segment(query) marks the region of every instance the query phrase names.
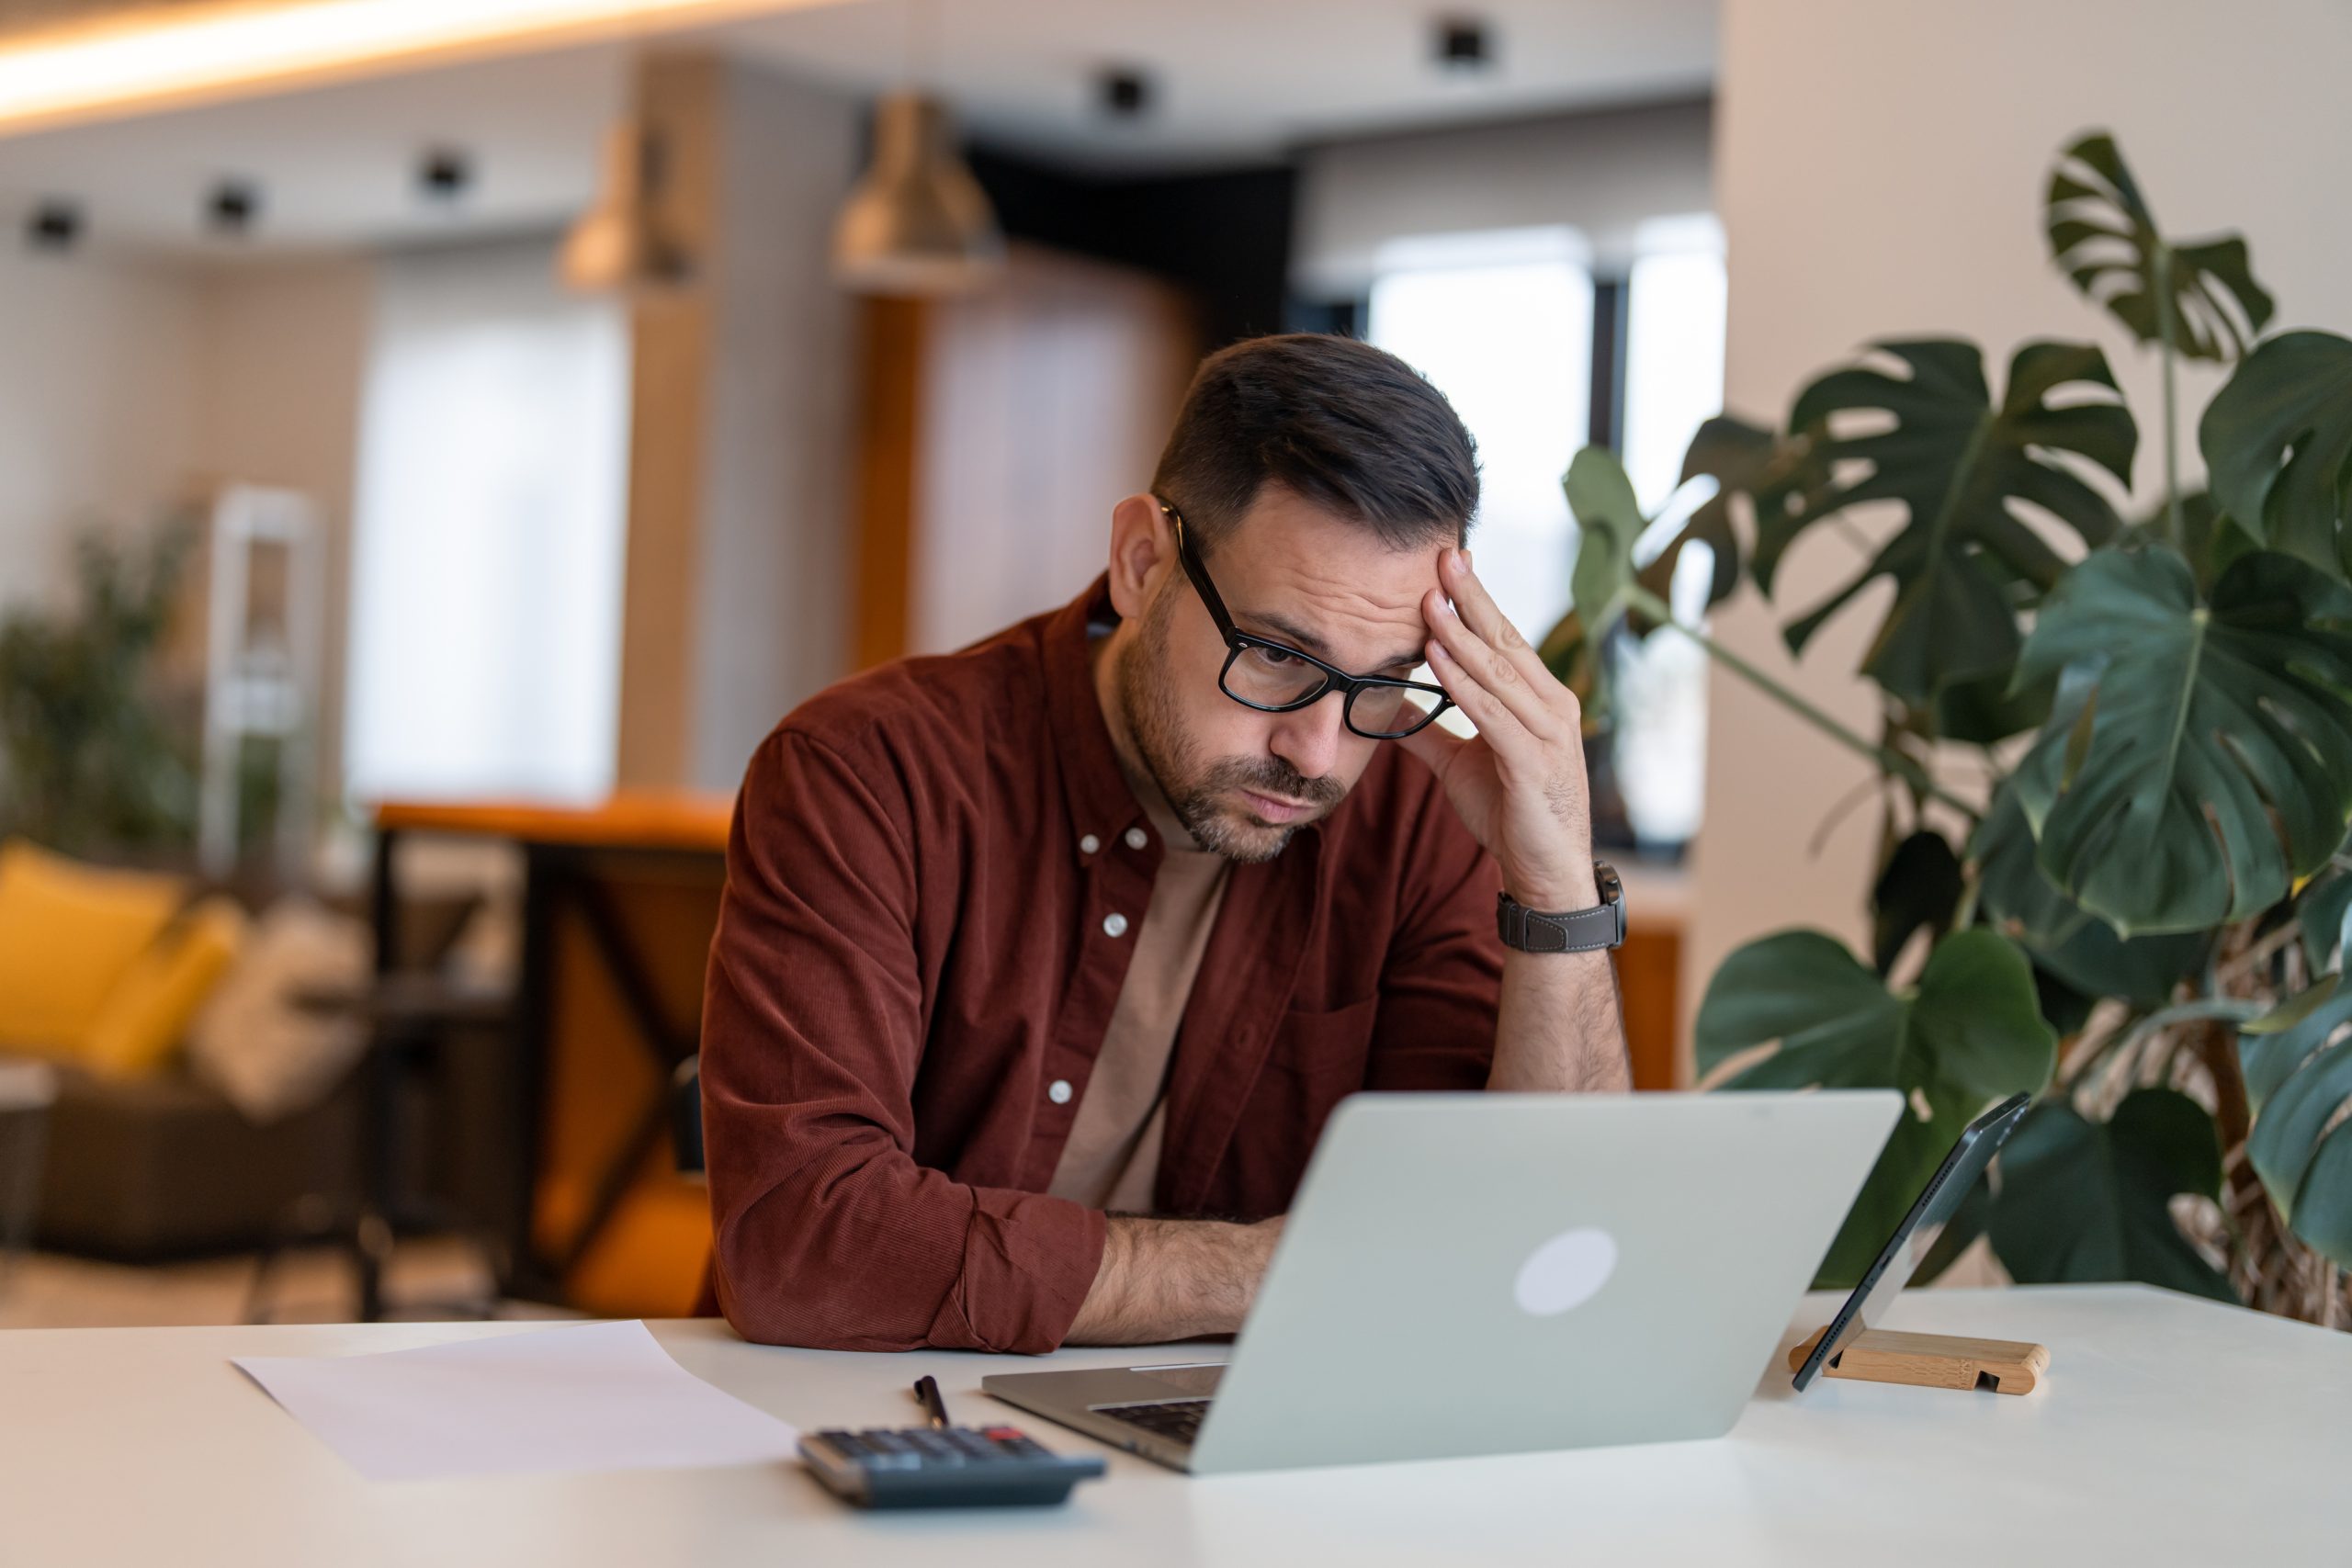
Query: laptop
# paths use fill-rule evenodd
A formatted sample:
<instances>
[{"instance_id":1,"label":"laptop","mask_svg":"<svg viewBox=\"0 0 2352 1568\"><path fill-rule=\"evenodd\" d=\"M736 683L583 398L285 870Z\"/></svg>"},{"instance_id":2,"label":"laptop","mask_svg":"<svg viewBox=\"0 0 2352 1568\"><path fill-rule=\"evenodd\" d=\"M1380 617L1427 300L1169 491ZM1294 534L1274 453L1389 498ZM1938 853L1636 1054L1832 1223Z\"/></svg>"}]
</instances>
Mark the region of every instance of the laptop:
<instances>
[{"instance_id":1,"label":"laptop","mask_svg":"<svg viewBox=\"0 0 2352 1568\"><path fill-rule=\"evenodd\" d=\"M1894 1090L1637 1095L1382 1094L1350 1097L1326 1125L1255 1304L1227 1358L1114 1369L989 1374L982 1390L1010 1404L1177 1469L1205 1474L1711 1438L1728 1432L1749 1397L1904 1105Z\"/></svg>"}]
</instances>

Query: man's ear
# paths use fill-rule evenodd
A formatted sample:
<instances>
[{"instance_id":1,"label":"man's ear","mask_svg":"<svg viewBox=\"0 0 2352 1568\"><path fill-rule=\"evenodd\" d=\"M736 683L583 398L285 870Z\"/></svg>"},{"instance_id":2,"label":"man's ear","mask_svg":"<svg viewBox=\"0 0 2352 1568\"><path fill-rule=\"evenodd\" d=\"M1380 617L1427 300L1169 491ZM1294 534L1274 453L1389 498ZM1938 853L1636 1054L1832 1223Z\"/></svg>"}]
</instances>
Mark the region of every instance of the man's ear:
<instances>
[{"instance_id":1,"label":"man's ear","mask_svg":"<svg viewBox=\"0 0 2352 1568\"><path fill-rule=\"evenodd\" d=\"M1126 497L1114 507L1108 575L1109 589L1114 607L1124 621L1141 616L1168 572L1176 569L1173 532L1156 498L1146 492Z\"/></svg>"}]
</instances>

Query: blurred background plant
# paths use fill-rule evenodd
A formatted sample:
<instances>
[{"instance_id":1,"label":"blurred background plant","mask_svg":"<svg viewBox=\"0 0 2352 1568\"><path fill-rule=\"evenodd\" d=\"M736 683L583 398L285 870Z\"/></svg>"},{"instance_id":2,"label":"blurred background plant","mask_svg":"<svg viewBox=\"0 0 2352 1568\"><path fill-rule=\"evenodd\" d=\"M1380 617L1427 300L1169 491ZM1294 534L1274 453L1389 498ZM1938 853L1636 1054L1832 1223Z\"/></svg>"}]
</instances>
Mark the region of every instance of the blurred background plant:
<instances>
[{"instance_id":1,"label":"blurred background plant","mask_svg":"<svg viewBox=\"0 0 2352 1568\"><path fill-rule=\"evenodd\" d=\"M2262 336L2274 310L2236 234L2183 245L2164 236L2111 136L2092 132L2064 150L2045 188L2043 226L2056 265L2161 361L2164 494L2143 518L2123 514L2140 430L2097 345L2037 340L2016 350L1996 399L1975 345L1953 339L1887 341L1804 389L1780 431L1718 417L1690 445L1683 478L1713 490L1681 523L1643 516L1616 457L1598 446L1578 453L1565 482L1581 530L1572 612L1544 642L1552 665L1605 712L1611 646L1671 629L1874 765L1880 841L1868 953L1815 930L1772 933L1733 953L1712 979L1696 1021L1697 1067L1724 1089L1893 1086L1911 1105L1822 1267L1823 1286L1850 1286L1968 1120L1998 1097L2030 1090L2040 1100L1921 1271L1931 1276L1982 1234L2019 1281L2142 1280L2340 1326L2352 1323L2352 989L2341 986L2352 857L2352 340L2312 330ZM1859 564L1843 586L1783 626L1792 653L1883 577L1894 592L1861 666L1883 694L1879 733L1858 733L1716 643L1669 602L1685 549L1711 550L1707 606L1752 586L1769 602L1790 548L1826 524L1855 547ZM2208 488L2183 489L2177 367L2187 358L2232 367L2196 426Z\"/></svg>"},{"instance_id":2,"label":"blurred background plant","mask_svg":"<svg viewBox=\"0 0 2352 1568\"><path fill-rule=\"evenodd\" d=\"M75 594L70 605L19 608L0 621L0 835L19 834L60 852L82 855L152 855L184 852L193 845L197 807L197 715L165 690L162 671L164 649L198 534L191 522L176 518L130 542L93 527L76 541Z\"/></svg>"}]
</instances>

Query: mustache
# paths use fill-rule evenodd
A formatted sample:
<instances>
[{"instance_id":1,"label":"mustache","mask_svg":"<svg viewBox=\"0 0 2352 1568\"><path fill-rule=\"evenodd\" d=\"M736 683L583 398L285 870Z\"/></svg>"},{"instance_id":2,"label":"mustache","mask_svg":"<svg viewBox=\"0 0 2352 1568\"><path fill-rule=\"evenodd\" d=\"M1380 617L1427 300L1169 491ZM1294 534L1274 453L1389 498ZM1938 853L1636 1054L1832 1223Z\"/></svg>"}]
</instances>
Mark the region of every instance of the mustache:
<instances>
[{"instance_id":1,"label":"mustache","mask_svg":"<svg viewBox=\"0 0 2352 1568\"><path fill-rule=\"evenodd\" d=\"M1205 793L1230 788L1241 788L1323 807L1335 805L1345 796L1345 787L1329 777L1309 779L1278 758L1227 758L1210 768L1202 782Z\"/></svg>"}]
</instances>

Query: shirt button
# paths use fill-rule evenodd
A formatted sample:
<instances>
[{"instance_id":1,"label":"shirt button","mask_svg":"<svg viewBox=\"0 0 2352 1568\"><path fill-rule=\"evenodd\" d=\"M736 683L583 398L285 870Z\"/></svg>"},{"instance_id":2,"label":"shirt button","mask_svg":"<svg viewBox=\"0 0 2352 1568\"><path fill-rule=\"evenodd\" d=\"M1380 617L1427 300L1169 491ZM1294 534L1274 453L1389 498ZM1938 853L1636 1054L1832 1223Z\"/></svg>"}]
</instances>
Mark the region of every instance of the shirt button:
<instances>
[{"instance_id":1,"label":"shirt button","mask_svg":"<svg viewBox=\"0 0 2352 1568\"><path fill-rule=\"evenodd\" d=\"M1115 939L1123 936L1128 929L1128 920L1123 914L1113 912L1106 917L1102 924L1102 929L1105 934Z\"/></svg>"},{"instance_id":2,"label":"shirt button","mask_svg":"<svg viewBox=\"0 0 2352 1568\"><path fill-rule=\"evenodd\" d=\"M1148 837L1141 828L1129 828L1124 836L1125 844L1132 850L1142 851L1148 846Z\"/></svg>"},{"instance_id":3,"label":"shirt button","mask_svg":"<svg viewBox=\"0 0 2352 1568\"><path fill-rule=\"evenodd\" d=\"M1071 1084L1067 1079L1057 1079L1050 1084L1047 1090L1047 1097L1056 1105L1068 1104L1072 1098L1073 1090Z\"/></svg>"},{"instance_id":4,"label":"shirt button","mask_svg":"<svg viewBox=\"0 0 2352 1568\"><path fill-rule=\"evenodd\" d=\"M1098 852L1101 846L1101 841L1097 836L1090 833L1082 836L1079 842L1081 852L1090 855Z\"/></svg>"}]
</instances>

